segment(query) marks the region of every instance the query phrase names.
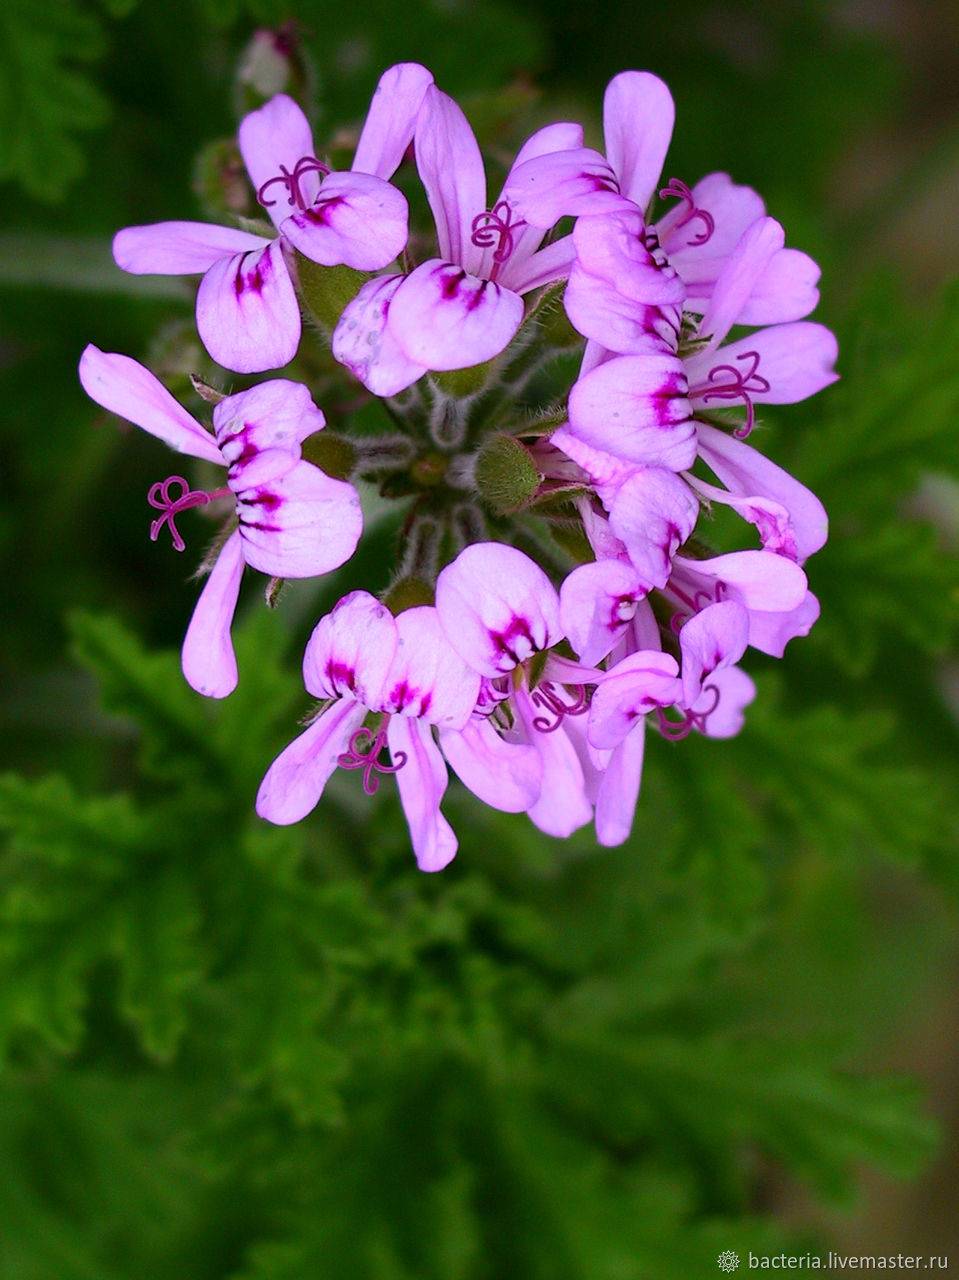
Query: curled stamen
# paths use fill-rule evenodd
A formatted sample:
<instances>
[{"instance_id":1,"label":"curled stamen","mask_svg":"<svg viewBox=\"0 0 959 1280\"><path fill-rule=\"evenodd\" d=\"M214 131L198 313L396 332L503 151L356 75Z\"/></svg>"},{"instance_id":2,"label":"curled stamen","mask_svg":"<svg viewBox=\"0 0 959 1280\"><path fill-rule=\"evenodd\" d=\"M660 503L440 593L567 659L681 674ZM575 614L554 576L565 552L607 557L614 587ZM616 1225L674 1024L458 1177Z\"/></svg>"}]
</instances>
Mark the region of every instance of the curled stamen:
<instances>
[{"instance_id":1,"label":"curled stamen","mask_svg":"<svg viewBox=\"0 0 959 1280\"><path fill-rule=\"evenodd\" d=\"M688 207L673 229L678 230L692 221L699 220L703 223L703 230L687 242L687 247L697 247L706 243L713 235L715 228L714 219L708 211L696 207L694 198L688 186L675 178L671 178L667 186L659 191L660 199L674 197L683 201Z\"/></svg>"},{"instance_id":2,"label":"curled stamen","mask_svg":"<svg viewBox=\"0 0 959 1280\"><path fill-rule=\"evenodd\" d=\"M506 201L501 201L492 209L478 214L472 221L471 243L481 248L496 246L493 255L493 262L501 266L512 254L514 246L513 233L524 224L522 219L512 222L513 210Z\"/></svg>"},{"instance_id":3,"label":"curled stamen","mask_svg":"<svg viewBox=\"0 0 959 1280\"><path fill-rule=\"evenodd\" d=\"M717 580L712 589L700 589L691 597L674 584L670 584L669 591L689 608L677 610L669 619L669 627L674 634L678 635L683 625L700 611L712 604L721 602L727 598L727 584L721 580Z\"/></svg>"},{"instance_id":4,"label":"curled stamen","mask_svg":"<svg viewBox=\"0 0 959 1280\"><path fill-rule=\"evenodd\" d=\"M543 733L553 732L559 727L566 715L574 716L582 714L588 710L589 702L584 686L570 686L570 692L575 692L575 701L570 704L563 702L550 684L543 684L531 693L531 701L536 705L547 708L557 718L551 721L548 715L534 717L532 723L534 728Z\"/></svg>"},{"instance_id":5,"label":"curled stamen","mask_svg":"<svg viewBox=\"0 0 959 1280\"><path fill-rule=\"evenodd\" d=\"M404 766L408 758L407 753L400 751L396 752L392 763L384 764L379 759L380 752L387 746L386 735L386 727L384 723L375 735L371 730L363 726L356 730L350 738L347 751L337 757L337 764L344 769L354 769L361 768L363 772L363 787L365 794L372 796L377 790L379 781L373 774L395 774Z\"/></svg>"},{"instance_id":6,"label":"curled stamen","mask_svg":"<svg viewBox=\"0 0 959 1280\"><path fill-rule=\"evenodd\" d=\"M702 733L706 733L706 721L714 713L720 702L720 690L715 684L706 684L701 691L713 694L711 704L704 709L697 711L687 710L683 712L681 720L672 720L667 717L664 708L657 708L658 727L662 735L670 741L681 741L694 729Z\"/></svg>"},{"instance_id":7,"label":"curled stamen","mask_svg":"<svg viewBox=\"0 0 959 1280\"><path fill-rule=\"evenodd\" d=\"M151 523L150 534L151 541L156 541L164 524L168 524L173 541L174 548L178 551L184 550L186 544L175 525L175 516L180 512L194 506L207 504L216 497L225 496L230 490L218 491L212 494L202 491L191 491L187 481L182 477L174 475L161 482L156 482L149 490L148 501L151 506L162 511L162 515ZM180 487L180 497L172 497L171 488L174 483Z\"/></svg>"},{"instance_id":8,"label":"curled stamen","mask_svg":"<svg viewBox=\"0 0 959 1280\"><path fill-rule=\"evenodd\" d=\"M288 193L288 204L301 210L307 208L307 203L300 188L300 182L307 173L316 172L326 176L331 170L314 156L304 156L298 160L292 171L280 164L280 173L261 185L257 191L257 200L263 207L273 207L278 201L265 199L265 192L276 183L281 183Z\"/></svg>"},{"instance_id":9,"label":"curled stamen","mask_svg":"<svg viewBox=\"0 0 959 1280\"><path fill-rule=\"evenodd\" d=\"M734 431L735 438L742 439L748 437L754 427L755 417L752 397L758 393L767 393L770 389L770 383L758 373L760 354L754 350L737 355L736 361L751 360L751 366L745 371L732 365L721 365L711 368L708 375L709 389L705 385L691 391L691 395L700 397L704 403L717 399L743 399L747 411L747 422ZM722 384L722 377L726 377L731 380ZM713 385L719 379L720 385Z\"/></svg>"}]
</instances>

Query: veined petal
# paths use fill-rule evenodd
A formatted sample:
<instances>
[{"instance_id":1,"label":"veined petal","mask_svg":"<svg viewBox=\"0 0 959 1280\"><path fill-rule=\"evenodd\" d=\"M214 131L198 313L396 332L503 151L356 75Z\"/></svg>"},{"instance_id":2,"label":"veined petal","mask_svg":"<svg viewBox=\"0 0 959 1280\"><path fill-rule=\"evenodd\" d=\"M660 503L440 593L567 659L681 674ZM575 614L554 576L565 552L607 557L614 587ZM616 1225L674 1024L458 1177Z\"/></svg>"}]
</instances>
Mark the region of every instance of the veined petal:
<instances>
[{"instance_id":1,"label":"veined petal","mask_svg":"<svg viewBox=\"0 0 959 1280\"><path fill-rule=\"evenodd\" d=\"M612 752L600 782L596 799L595 820L597 842L604 847L614 847L624 843L631 831L640 789L644 755L645 733L645 719L640 717L634 727Z\"/></svg>"},{"instance_id":2,"label":"veined petal","mask_svg":"<svg viewBox=\"0 0 959 1280\"><path fill-rule=\"evenodd\" d=\"M598 366L579 378L569 395L569 418L574 433L586 442L615 455L637 463L667 467L676 471L689 469L695 456L695 429L692 419L692 408L687 397L687 381L682 362L669 352L659 352L654 354L617 357Z\"/></svg>"},{"instance_id":3,"label":"veined petal","mask_svg":"<svg viewBox=\"0 0 959 1280\"><path fill-rule=\"evenodd\" d=\"M461 730L441 729L439 735L440 746L447 760L465 786L482 801L491 807L506 812L524 812L538 801L542 784L542 761L536 749L530 744L508 741L499 736L489 719L471 718Z\"/></svg>"},{"instance_id":4,"label":"veined petal","mask_svg":"<svg viewBox=\"0 0 959 1280\"><path fill-rule=\"evenodd\" d=\"M547 230L564 216L578 216L633 209L633 203L620 192L616 176L607 160L599 153L589 148L578 148L536 157L516 166L511 172L504 188L504 196L516 213L531 226Z\"/></svg>"},{"instance_id":5,"label":"veined petal","mask_svg":"<svg viewBox=\"0 0 959 1280\"><path fill-rule=\"evenodd\" d=\"M752 679L738 667L730 666L716 671L709 677L697 702L690 710L696 715L704 717L701 732L711 738L729 738L739 733L744 723L744 709L755 699L756 687Z\"/></svg>"},{"instance_id":6,"label":"veined petal","mask_svg":"<svg viewBox=\"0 0 959 1280\"><path fill-rule=\"evenodd\" d=\"M816 323L800 321L763 329L714 351L701 351L687 362L691 398L704 404L734 401L745 393L755 402L779 404L794 403L816 393L837 380L834 364L838 353L836 339L830 330Z\"/></svg>"},{"instance_id":7,"label":"veined petal","mask_svg":"<svg viewBox=\"0 0 959 1280\"><path fill-rule=\"evenodd\" d=\"M679 634L682 657L682 703L688 709L692 709L697 702L705 682L718 669L732 666L742 657L748 642L749 621L746 609L735 601L729 600L710 605L693 615L682 627Z\"/></svg>"},{"instance_id":8,"label":"veined petal","mask_svg":"<svg viewBox=\"0 0 959 1280\"><path fill-rule=\"evenodd\" d=\"M231 693L237 685L237 666L230 632L238 598L244 562L240 537L235 531L223 546L198 600L184 640L181 657L184 676L192 688L205 696L221 698Z\"/></svg>"},{"instance_id":9,"label":"veined petal","mask_svg":"<svg viewBox=\"0 0 959 1280\"><path fill-rule=\"evenodd\" d=\"M620 560L604 559L578 566L565 579L560 590L560 620L570 643L583 663L594 664L609 654L635 615L638 602L648 593L633 566Z\"/></svg>"},{"instance_id":10,"label":"veined petal","mask_svg":"<svg viewBox=\"0 0 959 1280\"><path fill-rule=\"evenodd\" d=\"M396 619L397 643L396 651L382 691L381 710L459 729L465 725L476 705L480 689L479 675L466 664L447 639L435 608L426 605L405 610Z\"/></svg>"},{"instance_id":11,"label":"veined petal","mask_svg":"<svg viewBox=\"0 0 959 1280\"><path fill-rule=\"evenodd\" d=\"M700 359L707 359L737 321L747 301L775 255L784 248L785 237L781 225L772 218L764 217L759 219L744 232L719 274L699 329L701 335L710 339Z\"/></svg>"},{"instance_id":12,"label":"veined petal","mask_svg":"<svg viewBox=\"0 0 959 1280\"><path fill-rule=\"evenodd\" d=\"M751 188L733 183L728 173L717 172L707 175L694 186L691 192L695 209L707 212L712 222L712 229L708 239L703 239L703 228L699 220L685 221L689 210L687 203L682 200L656 223L655 228L659 241L668 254L670 262L684 279L699 282L707 275L709 286L703 296L708 298L721 268L746 230L766 213L762 198Z\"/></svg>"},{"instance_id":13,"label":"veined petal","mask_svg":"<svg viewBox=\"0 0 959 1280\"><path fill-rule=\"evenodd\" d=\"M313 401L309 390L305 385L285 379L273 379L224 399L214 408L213 421L218 445L227 464L231 465L250 459L253 454L266 449L285 449L298 458L300 442L325 427L325 416Z\"/></svg>"},{"instance_id":14,"label":"veined petal","mask_svg":"<svg viewBox=\"0 0 959 1280\"><path fill-rule=\"evenodd\" d=\"M663 81L649 72L627 71L614 77L607 87L604 98L604 134L608 158L619 179L621 190L644 211L657 187L671 138L675 119L675 107L669 90Z\"/></svg>"},{"instance_id":15,"label":"veined petal","mask_svg":"<svg viewBox=\"0 0 959 1280\"><path fill-rule=\"evenodd\" d=\"M285 218L281 228L286 239L306 257L322 265L330 266L342 264L362 271L379 270L392 262L405 248L408 237L408 207L406 199L398 189L379 177L357 172L332 172L324 181L316 200L308 207Z\"/></svg>"},{"instance_id":16,"label":"veined petal","mask_svg":"<svg viewBox=\"0 0 959 1280\"><path fill-rule=\"evenodd\" d=\"M587 443L567 426L561 426L550 436L550 443L560 450L586 472L600 499L608 509L620 485L633 474L636 465L607 451ZM604 551L593 543L588 521L585 528L598 557L607 558L616 555L614 550ZM599 530L600 539L604 537L605 531Z\"/></svg>"},{"instance_id":17,"label":"veined petal","mask_svg":"<svg viewBox=\"0 0 959 1280\"><path fill-rule=\"evenodd\" d=\"M224 460L213 438L173 397L151 372L130 357L117 353L105 353L90 343L84 350L79 365L80 381L88 395L104 408L132 422L163 441L176 451L223 465Z\"/></svg>"},{"instance_id":18,"label":"veined petal","mask_svg":"<svg viewBox=\"0 0 959 1280\"><path fill-rule=\"evenodd\" d=\"M199 335L213 359L226 368L244 373L258 372L281 367L293 359L299 344L301 325L299 305L282 253L280 241L274 241L264 249L218 260L206 273L198 289L196 317Z\"/></svg>"},{"instance_id":19,"label":"veined petal","mask_svg":"<svg viewBox=\"0 0 959 1280\"><path fill-rule=\"evenodd\" d=\"M544 571L519 549L500 543L473 543L439 574L436 585L436 610L449 642L474 670L491 678L503 675L536 653L552 646L562 638L558 594Z\"/></svg>"},{"instance_id":20,"label":"veined petal","mask_svg":"<svg viewBox=\"0 0 959 1280\"><path fill-rule=\"evenodd\" d=\"M641 581L649 589L663 587L669 577L672 558L678 549L692 533L699 515L699 503L695 494L683 480L670 470L659 467L639 468L618 490L610 509L610 527L624 545Z\"/></svg>"},{"instance_id":21,"label":"veined petal","mask_svg":"<svg viewBox=\"0 0 959 1280\"><path fill-rule=\"evenodd\" d=\"M768 325L800 320L814 310L819 301L818 281L821 273L818 264L805 253L791 248L784 248L775 254L753 288L735 323L743 325Z\"/></svg>"},{"instance_id":22,"label":"veined petal","mask_svg":"<svg viewBox=\"0 0 959 1280\"><path fill-rule=\"evenodd\" d=\"M590 743L601 749L615 749L634 729L639 720L657 707L668 707L679 701L682 688L675 659L670 655L655 650L635 652L616 665L597 686L591 701L587 732Z\"/></svg>"},{"instance_id":23,"label":"veined petal","mask_svg":"<svg viewBox=\"0 0 959 1280\"><path fill-rule=\"evenodd\" d=\"M391 334L409 360L438 371L464 368L485 362L500 353L514 337L523 319L524 307L520 296L491 281L479 279L453 263L434 258L417 267L396 290L389 307L388 323Z\"/></svg>"},{"instance_id":24,"label":"veined petal","mask_svg":"<svg viewBox=\"0 0 959 1280\"><path fill-rule=\"evenodd\" d=\"M788 511L795 545L796 558L800 563L824 545L828 532L828 516L819 499L809 490L785 471L752 447L722 431L702 423L697 426L700 454L714 473L730 492L747 498L759 495L779 503Z\"/></svg>"},{"instance_id":25,"label":"veined petal","mask_svg":"<svg viewBox=\"0 0 959 1280\"><path fill-rule=\"evenodd\" d=\"M256 799L256 811L259 816L278 825L288 825L299 821L314 809L321 797L326 782L337 767L340 754L344 752L354 731L362 724L366 710L360 703L345 699L336 702L326 710L274 760L262 781Z\"/></svg>"},{"instance_id":26,"label":"veined petal","mask_svg":"<svg viewBox=\"0 0 959 1280\"><path fill-rule=\"evenodd\" d=\"M564 838L591 820L593 811L587 796L584 769L574 745L561 724L554 732L537 731L533 723L541 714L530 700L530 695L524 687L516 691L514 702L524 734L540 754L542 765L542 783L539 799L528 809L529 817L539 829L552 836Z\"/></svg>"},{"instance_id":27,"label":"veined petal","mask_svg":"<svg viewBox=\"0 0 959 1280\"><path fill-rule=\"evenodd\" d=\"M523 258L516 249L500 274L500 281L514 292L522 295L568 276L572 264L575 258L575 249L571 235L566 235ZM543 232L533 227L532 234L541 240Z\"/></svg>"},{"instance_id":28,"label":"veined petal","mask_svg":"<svg viewBox=\"0 0 959 1280\"><path fill-rule=\"evenodd\" d=\"M674 557L674 570L679 580L690 584L698 597L717 601L725 599L737 600L748 609L776 613L790 612L802 603L807 593L806 576L800 567L788 558L763 550L747 550L716 556L706 560L691 560L678 556Z\"/></svg>"},{"instance_id":29,"label":"veined petal","mask_svg":"<svg viewBox=\"0 0 959 1280\"><path fill-rule=\"evenodd\" d=\"M408 358L388 326L388 317L393 298L406 276L392 275L368 281L344 309L332 336L332 351L335 358L355 375L369 391L378 396L387 397L397 394L415 382L427 371L427 367Z\"/></svg>"},{"instance_id":30,"label":"veined petal","mask_svg":"<svg viewBox=\"0 0 959 1280\"><path fill-rule=\"evenodd\" d=\"M357 146L352 167L353 172L370 174L388 180L398 168L413 137L415 123L427 89L433 82L433 76L426 68L416 63L401 63L388 68L379 79Z\"/></svg>"},{"instance_id":31,"label":"veined petal","mask_svg":"<svg viewBox=\"0 0 959 1280\"><path fill-rule=\"evenodd\" d=\"M265 248L271 242L264 237L234 228L186 221L171 221L148 225L128 227L118 232L113 239L113 255L118 266L133 274L192 274L205 272L215 263L224 258L232 258L238 254Z\"/></svg>"},{"instance_id":32,"label":"veined petal","mask_svg":"<svg viewBox=\"0 0 959 1280\"><path fill-rule=\"evenodd\" d=\"M314 168L301 168L299 162L315 160L314 142L308 120L299 105L286 94L277 94L262 107L246 115L239 126L238 139L241 154L261 204L277 227L289 214L291 209L312 204L320 187L320 173Z\"/></svg>"},{"instance_id":33,"label":"veined petal","mask_svg":"<svg viewBox=\"0 0 959 1280\"><path fill-rule=\"evenodd\" d=\"M303 664L304 683L311 694L319 698L355 698L367 708L380 708L385 683L396 650L397 632L395 620L387 607L365 591L354 591L341 599L331 612L318 622L306 647Z\"/></svg>"},{"instance_id":34,"label":"veined petal","mask_svg":"<svg viewBox=\"0 0 959 1280\"><path fill-rule=\"evenodd\" d=\"M580 266L588 273L612 284L626 297L647 304L681 304L685 297L685 288L677 273L659 265L646 246L644 238L645 223L637 209L579 218L572 233Z\"/></svg>"},{"instance_id":35,"label":"veined petal","mask_svg":"<svg viewBox=\"0 0 959 1280\"><path fill-rule=\"evenodd\" d=\"M440 257L449 263L454 263L472 273L478 269L482 261L482 249L471 242L473 219L487 209L486 181L482 158L474 135L464 114L452 98L430 85L425 92L416 125L414 148L417 166L435 219Z\"/></svg>"},{"instance_id":36,"label":"veined petal","mask_svg":"<svg viewBox=\"0 0 959 1280\"><path fill-rule=\"evenodd\" d=\"M579 333L601 343L610 350L623 355L640 355L660 352L675 353L681 326L681 309L677 306L659 307L639 302L627 296L616 286L586 271L577 262L572 266L564 298L564 307L571 322Z\"/></svg>"},{"instance_id":37,"label":"veined petal","mask_svg":"<svg viewBox=\"0 0 959 1280\"><path fill-rule=\"evenodd\" d=\"M358 494L351 484L331 477L309 462L301 459L285 472L256 487L243 489L237 493L237 508L245 560L253 567L265 573L285 578L307 578L326 573L339 566L352 556L362 531L362 515Z\"/></svg>"},{"instance_id":38,"label":"veined petal","mask_svg":"<svg viewBox=\"0 0 959 1280\"><path fill-rule=\"evenodd\" d=\"M406 759L395 775L417 862L421 870L431 872L442 870L454 857L458 846L454 832L440 811L440 806L448 781L447 769L439 749L433 740L429 725L417 720L395 715L389 720L387 739L394 766L402 755Z\"/></svg>"}]
</instances>

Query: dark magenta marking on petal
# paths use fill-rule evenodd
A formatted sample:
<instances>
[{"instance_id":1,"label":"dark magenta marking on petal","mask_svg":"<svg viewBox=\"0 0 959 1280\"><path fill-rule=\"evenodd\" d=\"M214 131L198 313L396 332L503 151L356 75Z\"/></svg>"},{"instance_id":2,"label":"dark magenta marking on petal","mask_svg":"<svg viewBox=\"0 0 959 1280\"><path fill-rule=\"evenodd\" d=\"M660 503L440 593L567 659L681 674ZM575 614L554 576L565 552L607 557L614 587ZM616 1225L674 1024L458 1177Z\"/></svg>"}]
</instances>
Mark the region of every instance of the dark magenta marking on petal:
<instances>
[{"instance_id":1,"label":"dark magenta marking on petal","mask_svg":"<svg viewBox=\"0 0 959 1280\"><path fill-rule=\"evenodd\" d=\"M354 669L344 663L335 661L332 657L327 662L324 673L332 687L337 689L346 688L351 692L355 692L356 682L356 674Z\"/></svg>"},{"instance_id":2,"label":"dark magenta marking on petal","mask_svg":"<svg viewBox=\"0 0 959 1280\"><path fill-rule=\"evenodd\" d=\"M467 312L471 313L482 303L485 291L491 282L487 280L482 280L478 289L471 291L467 299L465 304Z\"/></svg>"},{"instance_id":3,"label":"dark magenta marking on petal","mask_svg":"<svg viewBox=\"0 0 959 1280\"><path fill-rule=\"evenodd\" d=\"M451 300L458 296L460 286L467 276L467 272L462 269L456 271L451 275L445 267L443 271L442 295L444 299Z\"/></svg>"}]
</instances>

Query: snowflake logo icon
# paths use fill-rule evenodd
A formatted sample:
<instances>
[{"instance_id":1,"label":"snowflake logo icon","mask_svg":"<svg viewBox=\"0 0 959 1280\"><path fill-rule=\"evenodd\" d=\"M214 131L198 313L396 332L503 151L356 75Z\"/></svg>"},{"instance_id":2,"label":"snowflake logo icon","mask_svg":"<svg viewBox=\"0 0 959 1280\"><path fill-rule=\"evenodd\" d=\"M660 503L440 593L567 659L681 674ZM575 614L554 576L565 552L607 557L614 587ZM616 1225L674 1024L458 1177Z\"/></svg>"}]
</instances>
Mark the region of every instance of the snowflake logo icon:
<instances>
[{"instance_id":1,"label":"snowflake logo icon","mask_svg":"<svg viewBox=\"0 0 959 1280\"><path fill-rule=\"evenodd\" d=\"M739 1265L739 1257L735 1252L726 1250L720 1254L718 1260L718 1265L721 1270L727 1273L731 1273L737 1269Z\"/></svg>"}]
</instances>

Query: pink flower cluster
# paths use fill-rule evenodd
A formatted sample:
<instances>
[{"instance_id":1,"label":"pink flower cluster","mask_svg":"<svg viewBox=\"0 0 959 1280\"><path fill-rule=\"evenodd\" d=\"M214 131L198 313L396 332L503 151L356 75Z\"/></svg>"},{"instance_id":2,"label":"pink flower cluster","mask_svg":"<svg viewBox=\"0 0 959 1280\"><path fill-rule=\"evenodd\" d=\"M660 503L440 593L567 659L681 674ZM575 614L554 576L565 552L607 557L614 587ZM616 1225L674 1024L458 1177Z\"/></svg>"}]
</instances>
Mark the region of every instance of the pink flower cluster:
<instances>
[{"instance_id":1,"label":"pink flower cluster","mask_svg":"<svg viewBox=\"0 0 959 1280\"><path fill-rule=\"evenodd\" d=\"M180 550L176 516L194 506L222 502L227 520L183 646L183 672L194 690L219 698L238 682L230 632L245 563L275 579L319 577L350 559L363 531L358 489L373 483L408 506L392 586L381 599L354 589L316 624L303 660L305 688L321 704L306 728L269 767L258 793L256 811L272 823L295 823L313 810L334 770L358 771L368 795L393 774L421 869L440 870L454 856L458 842L441 809L450 768L480 800L562 838L593 821L599 843L614 846L629 836L640 789L646 728L673 742L694 732L718 739L738 733L756 688L738 664L749 646L776 657L819 616L802 565L826 540L827 516L814 494L748 444L759 405L796 403L834 381L835 338L807 317L818 301L816 263L791 247L755 192L716 172L693 186L660 176L673 128L673 99L656 75L625 71L609 83L604 102L605 155L585 147L579 124L551 124L528 139L491 200L479 146L463 113L418 64L400 64L382 75L348 172L319 159L302 109L281 94L241 121L238 143L255 193L276 234L183 221L125 229L115 237L116 262L129 272L200 273L196 328L213 359L241 375L282 368L296 357L302 339L303 263L353 270L353 286L329 335L331 372L387 401L393 435L349 437L350 468L329 476L303 452L326 422L305 384L277 378L216 399L211 434L133 359L87 347L79 376L90 397L191 457L226 467L226 488L207 491L176 475L150 489L154 539L166 525ZM568 323L583 340L579 371L570 387L549 383L557 348L549 336L560 294ZM410 147L435 225L435 242L410 233L407 199L393 182ZM700 515L727 506L744 520L758 546L716 553L701 534ZM446 374L474 370L458 391Z\"/></svg>"}]
</instances>

